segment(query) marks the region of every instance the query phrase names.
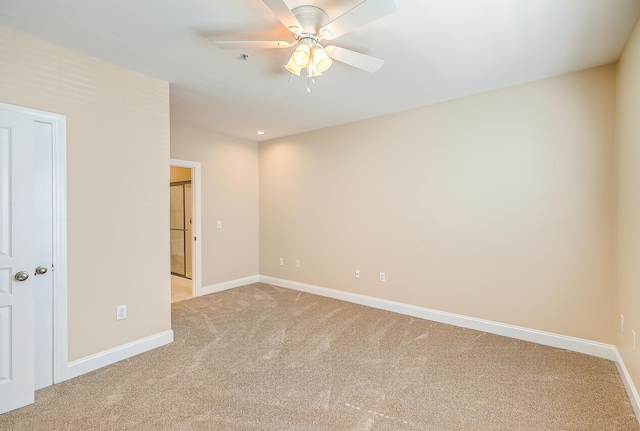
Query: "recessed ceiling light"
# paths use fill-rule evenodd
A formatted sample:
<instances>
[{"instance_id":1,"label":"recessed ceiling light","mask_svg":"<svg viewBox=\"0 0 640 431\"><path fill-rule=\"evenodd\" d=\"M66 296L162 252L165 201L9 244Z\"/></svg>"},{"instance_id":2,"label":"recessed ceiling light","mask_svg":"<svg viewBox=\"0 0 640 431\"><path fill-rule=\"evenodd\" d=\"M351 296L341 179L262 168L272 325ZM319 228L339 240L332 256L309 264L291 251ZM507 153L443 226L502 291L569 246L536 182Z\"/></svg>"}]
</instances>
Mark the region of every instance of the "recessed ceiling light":
<instances>
[{"instance_id":1,"label":"recessed ceiling light","mask_svg":"<svg viewBox=\"0 0 640 431\"><path fill-rule=\"evenodd\" d=\"M266 132L259 130L261 131L257 131L257 134L260 135L264 135L265 133Z\"/></svg>"}]
</instances>

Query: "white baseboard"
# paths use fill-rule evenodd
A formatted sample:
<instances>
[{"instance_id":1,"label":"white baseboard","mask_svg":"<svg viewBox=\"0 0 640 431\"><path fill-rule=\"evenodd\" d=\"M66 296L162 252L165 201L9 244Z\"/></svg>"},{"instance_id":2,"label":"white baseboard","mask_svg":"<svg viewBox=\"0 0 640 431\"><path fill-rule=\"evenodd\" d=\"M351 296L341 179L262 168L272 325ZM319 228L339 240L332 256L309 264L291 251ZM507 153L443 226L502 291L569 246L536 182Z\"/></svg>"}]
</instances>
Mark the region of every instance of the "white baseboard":
<instances>
[{"instance_id":1,"label":"white baseboard","mask_svg":"<svg viewBox=\"0 0 640 431\"><path fill-rule=\"evenodd\" d=\"M196 296L199 296L211 294L250 284L259 282L259 275L255 275L243 278L215 284L203 287L200 288L198 292L196 292Z\"/></svg>"},{"instance_id":2,"label":"white baseboard","mask_svg":"<svg viewBox=\"0 0 640 431\"><path fill-rule=\"evenodd\" d=\"M131 342L69 363L66 372L66 379L70 379L128 358L162 346L173 342L173 330L168 330L161 333Z\"/></svg>"},{"instance_id":3,"label":"white baseboard","mask_svg":"<svg viewBox=\"0 0 640 431\"><path fill-rule=\"evenodd\" d=\"M259 275L260 282L358 304L424 319L527 341L586 354L611 360L615 363L636 417L640 421L640 398L621 356L615 346L602 343L505 324L406 304L363 295L326 288L267 276Z\"/></svg>"},{"instance_id":4,"label":"white baseboard","mask_svg":"<svg viewBox=\"0 0 640 431\"><path fill-rule=\"evenodd\" d=\"M424 319L527 341L586 354L614 361L631 403L636 416L640 421L640 398L621 356L615 346L602 343L515 326L426 308L338 290L321 287L267 276L260 275L260 282L358 304Z\"/></svg>"},{"instance_id":5,"label":"white baseboard","mask_svg":"<svg viewBox=\"0 0 640 431\"><path fill-rule=\"evenodd\" d=\"M612 345L505 324L426 308L358 294L262 275L256 275L201 288L199 296L223 291L249 284L260 282L380 309L419 318L504 336L586 354L614 361L618 370L636 415L640 420L640 398L623 361L616 347ZM122 360L173 342L173 331L170 330L148 337L84 358L68 363L65 380L87 373Z\"/></svg>"},{"instance_id":6,"label":"white baseboard","mask_svg":"<svg viewBox=\"0 0 640 431\"><path fill-rule=\"evenodd\" d=\"M76 377L122 360L173 342L173 331L169 330L164 332L129 343L117 347L109 350L68 363L64 378L59 381ZM199 296L219 292L249 284L259 282L259 275L252 276L208 286L201 288L197 294Z\"/></svg>"},{"instance_id":7,"label":"white baseboard","mask_svg":"<svg viewBox=\"0 0 640 431\"><path fill-rule=\"evenodd\" d=\"M611 360L616 360L615 348L611 345L522 327L435 310L378 298L311 285L267 276L259 275L260 282L323 296L415 317L447 324L494 334L591 355Z\"/></svg>"},{"instance_id":8,"label":"white baseboard","mask_svg":"<svg viewBox=\"0 0 640 431\"><path fill-rule=\"evenodd\" d=\"M615 356L614 360L622 381L624 385L635 413L636 417L640 420L640 398L626 367L622 358L617 348L614 347Z\"/></svg>"}]
</instances>

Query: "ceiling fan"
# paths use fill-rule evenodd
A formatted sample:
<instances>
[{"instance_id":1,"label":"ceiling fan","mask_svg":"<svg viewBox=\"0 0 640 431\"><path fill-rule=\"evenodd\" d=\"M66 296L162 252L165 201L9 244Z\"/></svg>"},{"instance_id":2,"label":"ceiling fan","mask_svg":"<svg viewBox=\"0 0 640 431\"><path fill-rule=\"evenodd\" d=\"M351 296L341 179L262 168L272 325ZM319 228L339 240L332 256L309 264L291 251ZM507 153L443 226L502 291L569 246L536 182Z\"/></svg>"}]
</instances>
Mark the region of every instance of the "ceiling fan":
<instances>
[{"instance_id":1,"label":"ceiling fan","mask_svg":"<svg viewBox=\"0 0 640 431\"><path fill-rule=\"evenodd\" d=\"M332 45L322 46L321 41L334 39L393 12L397 9L394 0L364 0L343 14L330 20L328 14L321 8L311 5L301 5L290 10L283 0L262 0L266 5L292 34L294 40L290 42L284 41L215 41L216 45L223 49L258 49L287 48L297 45L285 67L292 74L300 76L302 70L307 69L307 77L312 78L320 75L331 67L333 60L338 61L372 73L378 70L384 64L383 60L354 51Z\"/></svg>"}]
</instances>

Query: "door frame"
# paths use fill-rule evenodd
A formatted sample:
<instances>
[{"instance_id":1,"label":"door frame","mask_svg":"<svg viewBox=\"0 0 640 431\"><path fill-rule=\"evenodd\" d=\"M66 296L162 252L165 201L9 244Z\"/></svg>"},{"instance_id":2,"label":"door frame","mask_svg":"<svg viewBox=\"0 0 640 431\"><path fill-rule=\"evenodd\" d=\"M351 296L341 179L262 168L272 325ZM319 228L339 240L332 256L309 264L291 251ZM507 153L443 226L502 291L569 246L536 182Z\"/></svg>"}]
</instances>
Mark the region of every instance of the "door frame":
<instances>
[{"instance_id":1,"label":"door frame","mask_svg":"<svg viewBox=\"0 0 640 431\"><path fill-rule=\"evenodd\" d=\"M52 360L54 385L67 379L68 359L68 328L67 273L67 206L66 143L66 116L58 114L0 102L0 109L30 116L35 121L51 124L53 131L53 176L52 180L53 206L53 297L53 356Z\"/></svg>"},{"instance_id":2,"label":"door frame","mask_svg":"<svg viewBox=\"0 0 640 431\"><path fill-rule=\"evenodd\" d=\"M170 166L190 168L192 173L191 183L192 195L192 216L195 221L192 224L193 235L195 239L192 243L192 296L200 296L202 287L201 274L201 242L202 244L201 230L201 162L196 162L177 159L170 159Z\"/></svg>"}]
</instances>

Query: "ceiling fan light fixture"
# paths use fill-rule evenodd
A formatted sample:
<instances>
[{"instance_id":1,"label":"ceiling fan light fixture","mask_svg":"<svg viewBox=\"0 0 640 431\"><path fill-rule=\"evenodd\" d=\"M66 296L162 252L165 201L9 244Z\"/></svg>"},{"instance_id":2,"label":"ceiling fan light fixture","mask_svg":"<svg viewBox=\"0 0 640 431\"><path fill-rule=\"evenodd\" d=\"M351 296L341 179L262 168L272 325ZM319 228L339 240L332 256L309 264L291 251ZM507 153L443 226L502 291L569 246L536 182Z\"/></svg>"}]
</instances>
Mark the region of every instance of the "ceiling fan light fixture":
<instances>
[{"instance_id":1,"label":"ceiling fan light fixture","mask_svg":"<svg viewBox=\"0 0 640 431\"><path fill-rule=\"evenodd\" d=\"M323 74L315 69L308 68L308 77L310 78L314 78L322 75ZM316 82L314 81L313 81L314 83Z\"/></svg>"},{"instance_id":2,"label":"ceiling fan light fixture","mask_svg":"<svg viewBox=\"0 0 640 431\"><path fill-rule=\"evenodd\" d=\"M300 67L298 68L303 68L308 66L311 58L311 52L309 46L303 43L301 43L294 51L291 56L291 60L295 66Z\"/></svg>"},{"instance_id":3,"label":"ceiling fan light fixture","mask_svg":"<svg viewBox=\"0 0 640 431\"><path fill-rule=\"evenodd\" d=\"M307 69L307 75L309 78L313 78L322 75L322 71L320 71L317 67L317 63L313 60L309 65Z\"/></svg>"},{"instance_id":4,"label":"ceiling fan light fixture","mask_svg":"<svg viewBox=\"0 0 640 431\"><path fill-rule=\"evenodd\" d=\"M291 73L297 76L300 76L301 71L301 67L296 66L293 61L293 54L285 66L285 69L289 71Z\"/></svg>"},{"instance_id":5,"label":"ceiling fan light fixture","mask_svg":"<svg viewBox=\"0 0 640 431\"><path fill-rule=\"evenodd\" d=\"M318 41L334 39L396 11L395 0L358 0L358 4L330 21L329 16L321 7L305 4L292 8L287 5L287 0L261 0L293 35L293 42L268 40L256 41L216 41L215 43L222 49L236 50L250 48L260 49L291 48L290 55L285 67L292 75L301 76L302 69L306 69L309 84L314 82L314 77L319 76L331 68L334 60L373 73L385 64L383 60L343 48L332 46L323 47ZM240 57L246 60L248 55ZM308 85L307 91L311 91Z\"/></svg>"},{"instance_id":6,"label":"ceiling fan light fixture","mask_svg":"<svg viewBox=\"0 0 640 431\"><path fill-rule=\"evenodd\" d=\"M318 45L313 48L312 53L313 62L316 70L322 73L328 70L332 65L332 60L321 46Z\"/></svg>"}]
</instances>

